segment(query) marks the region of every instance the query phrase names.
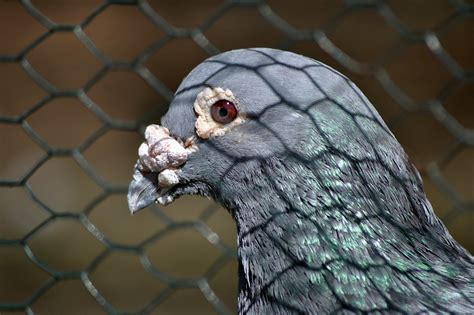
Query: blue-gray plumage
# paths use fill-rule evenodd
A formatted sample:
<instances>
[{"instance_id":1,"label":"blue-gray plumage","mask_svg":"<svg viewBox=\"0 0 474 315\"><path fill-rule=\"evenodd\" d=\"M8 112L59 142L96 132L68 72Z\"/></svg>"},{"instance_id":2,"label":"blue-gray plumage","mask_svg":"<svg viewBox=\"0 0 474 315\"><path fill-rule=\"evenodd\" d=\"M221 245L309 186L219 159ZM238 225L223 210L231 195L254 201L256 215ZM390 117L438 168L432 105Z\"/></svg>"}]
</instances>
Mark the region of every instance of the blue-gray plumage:
<instances>
[{"instance_id":1,"label":"blue-gray plumage","mask_svg":"<svg viewBox=\"0 0 474 315\"><path fill-rule=\"evenodd\" d=\"M176 139L190 140L194 146L184 164L173 168L179 178L179 183L167 189L160 189L156 175L137 168L129 192L130 209L136 210L156 200L161 202L185 194L199 194L212 197L228 209L235 219L238 229L239 284L238 308L240 314L260 314L393 312L406 313L433 312L474 313L474 258L455 241L435 214L424 193L420 176L396 139L369 101L351 81L330 67L304 56L272 49L242 49L217 55L201 63L183 80L162 123ZM203 115L197 107L212 98L203 96L200 104L198 95L207 87L227 89L233 93L220 94L235 97L242 121L215 135L197 134L196 116Z\"/></svg>"}]
</instances>

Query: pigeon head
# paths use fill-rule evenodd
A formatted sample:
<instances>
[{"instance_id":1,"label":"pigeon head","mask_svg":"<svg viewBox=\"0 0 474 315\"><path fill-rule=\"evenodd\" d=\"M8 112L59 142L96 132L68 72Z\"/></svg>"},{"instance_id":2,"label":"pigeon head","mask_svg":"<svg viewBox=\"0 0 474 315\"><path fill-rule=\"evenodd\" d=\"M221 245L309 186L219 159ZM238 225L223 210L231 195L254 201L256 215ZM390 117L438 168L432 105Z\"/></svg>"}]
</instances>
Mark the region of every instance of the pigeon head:
<instances>
[{"instance_id":1,"label":"pigeon head","mask_svg":"<svg viewBox=\"0 0 474 315\"><path fill-rule=\"evenodd\" d=\"M392 138L391 134L372 106L349 80L328 66L306 57L292 53L273 49L241 49L220 54L206 60L195 68L181 83L167 113L162 119L160 128L166 128L166 136L178 140L188 152L184 161L178 165L155 167L136 167L134 179L130 187L129 198L130 210L135 211L155 201L165 204L184 194L199 194L214 198L230 207L247 193L249 185L265 185L257 182L261 177L261 164L292 156L303 161L310 160L330 146L332 141L341 146L352 143L353 149L366 152L370 149L360 131L355 132L355 116L366 117L371 123L382 125L384 132L375 136L382 138ZM173 185L160 185L157 174L171 168L176 179Z\"/></svg>"}]
</instances>

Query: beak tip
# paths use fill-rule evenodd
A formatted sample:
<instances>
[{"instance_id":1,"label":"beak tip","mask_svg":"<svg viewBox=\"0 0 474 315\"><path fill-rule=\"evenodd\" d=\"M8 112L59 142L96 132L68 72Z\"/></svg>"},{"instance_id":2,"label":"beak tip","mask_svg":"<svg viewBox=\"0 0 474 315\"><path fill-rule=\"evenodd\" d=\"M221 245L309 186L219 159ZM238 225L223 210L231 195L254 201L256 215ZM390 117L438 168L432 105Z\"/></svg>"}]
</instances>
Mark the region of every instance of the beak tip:
<instances>
[{"instance_id":1,"label":"beak tip","mask_svg":"<svg viewBox=\"0 0 474 315\"><path fill-rule=\"evenodd\" d=\"M149 196L145 198L135 198L137 197L128 198L128 205L130 213L133 215L140 211L141 210L147 207L156 201L156 198L149 198Z\"/></svg>"},{"instance_id":2,"label":"beak tip","mask_svg":"<svg viewBox=\"0 0 474 315\"><path fill-rule=\"evenodd\" d=\"M156 187L157 181L157 176L152 174L148 174L144 176L141 172L136 169L135 171L134 178L130 184L128 191L127 197L128 207L132 215L144 208L155 202L158 196Z\"/></svg>"},{"instance_id":3,"label":"beak tip","mask_svg":"<svg viewBox=\"0 0 474 315\"><path fill-rule=\"evenodd\" d=\"M130 213L133 215L140 210L140 208L136 206L136 204L129 202L128 204Z\"/></svg>"}]
</instances>

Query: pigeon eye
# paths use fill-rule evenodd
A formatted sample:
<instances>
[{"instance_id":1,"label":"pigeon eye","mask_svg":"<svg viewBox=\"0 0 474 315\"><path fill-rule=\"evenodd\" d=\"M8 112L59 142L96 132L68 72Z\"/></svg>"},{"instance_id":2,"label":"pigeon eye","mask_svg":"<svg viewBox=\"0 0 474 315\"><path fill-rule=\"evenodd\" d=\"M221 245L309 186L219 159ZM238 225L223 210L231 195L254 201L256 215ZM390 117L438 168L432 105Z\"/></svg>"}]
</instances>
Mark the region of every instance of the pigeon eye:
<instances>
[{"instance_id":1,"label":"pigeon eye","mask_svg":"<svg viewBox=\"0 0 474 315\"><path fill-rule=\"evenodd\" d=\"M237 117L237 113L238 113L237 109L233 103L227 100L219 100L212 105L211 110L211 115L214 121L215 121L222 124L227 124L231 122Z\"/></svg>"}]
</instances>

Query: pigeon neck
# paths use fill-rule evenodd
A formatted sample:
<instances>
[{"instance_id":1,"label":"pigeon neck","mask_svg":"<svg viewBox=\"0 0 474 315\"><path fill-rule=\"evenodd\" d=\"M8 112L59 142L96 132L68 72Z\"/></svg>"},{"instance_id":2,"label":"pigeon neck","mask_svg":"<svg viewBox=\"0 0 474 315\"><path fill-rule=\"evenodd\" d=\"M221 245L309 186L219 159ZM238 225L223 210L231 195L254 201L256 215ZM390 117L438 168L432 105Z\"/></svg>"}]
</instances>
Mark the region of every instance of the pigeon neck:
<instances>
[{"instance_id":1,"label":"pigeon neck","mask_svg":"<svg viewBox=\"0 0 474 315\"><path fill-rule=\"evenodd\" d=\"M325 262L337 259L336 253L332 251L319 232L317 225L328 224L321 222L315 223L291 210L292 205L283 198L275 189L268 186L262 186L253 191L254 199L247 199L234 213L238 229L239 290L238 304L239 314L284 313L289 309L274 310L274 304L270 310L266 310L264 306L270 304L270 297L277 288L283 288L292 287L295 279L304 279L308 278L302 265L310 265L315 268L320 268ZM280 298L291 300L298 293L288 293L291 289L286 291L289 295ZM300 289L304 291L310 288L304 288L309 284L302 284Z\"/></svg>"},{"instance_id":2,"label":"pigeon neck","mask_svg":"<svg viewBox=\"0 0 474 315\"><path fill-rule=\"evenodd\" d=\"M232 199L223 203L232 211L237 223L238 234L239 284L239 314L289 313L296 310L305 309L309 313L330 313L338 309L342 300L349 301L344 303L356 305L361 309L369 309L373 303L384 303L384 299L377 293L380 288L388 292L396 292L407 298L418 290L401 292L397 281L387 281L388 277L399 277L401 273L411 268L430 277L429 268L430 259L434 257L441 265L472 264L472 257L455 243L441 224L431 212L426 218L412 218L409 237L393 223L397 218L396 209L392 211L390 221L381 215L374 215L369 211L378 211L377 205L371 203L379 199L362 195L363 187L355 187L354 183L342 180L341 172L332 166L326 174L324 161L317 165L319 173L303 164L286 161L269 161L260 167L248 168L248 172L233 175L231 184L224 189L233 190L224 196L232 195ZM375 266L384 266L385 275L373 275L377 284L377 289L366 271ZM379 296L381 301L370 301L366 297ZM424 250L429 247L436 251L436 256ZM428 229L436 233L428 237ZM416 213L421 216L427 211ZM425 195L419 195L420 201ZM456 262L451 258L455 254ZM348 290L345 294L341 288Z\"/></svg>"},{"instance_id":3,"label":"pigeon neck","mask_svg":"<svg viewBox=\"0 0 474 315\"><path fill-rule=\"evenodd\" d=\"M279 217L284 217L285 204L279 200L277 195L273 192L260 192L258 195L265 199L265 202L259 203L257 199L249 203L253 205L249 207L245 206L241 207L234 212L237 224L238 236L239 288L238 304L239 314L243 314L264 313L261 309L255 308L255 304L260 304L259 300L265 295L264 291L267 283L271 283L283 269L288 268L291 264L280 248L281 236L278 232L278 227L273 223ZM272 203L266 202L273 199Z\"/></svg>"},{"instance_id":4,"label":"pigeon neck","mask_svg":"<svg viewBox=\"0 0 474 315\"><path fill-rule=\"evenodd\" d=\"M288 169L284 170L280 164L266 170L255 170L250 179L254 181L250 186L247 180L233 182L234 198L226 203L227 208L231 210L237 223L238 235L239 283L239 310L243 313L251 309L255 310L255 305L267 304L272 286L283 288L293 285L294 278L307 279L306 267L317 270L328 264L336 261L340 262L355 261L367 253L366 243L355 244L356 240L325 235L329 233L337 233L338 225L346 219L342 217L338 218L339 212L335 210L331 212L316 204L310 204L303 197L305 190L307 195L316 188L298 184L297 177L302 178L301 174ZM309 289L310 283L301 283L301 290ZM342 257L340 252L342 248L347 249ZM354 235L359 236L358 231L353 231ZM259 309L259 313L265 313L264 309ZM341 231L340 237L348 231Z\"/></svg>"}]
</instances>

